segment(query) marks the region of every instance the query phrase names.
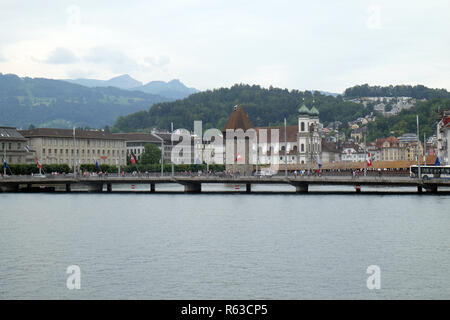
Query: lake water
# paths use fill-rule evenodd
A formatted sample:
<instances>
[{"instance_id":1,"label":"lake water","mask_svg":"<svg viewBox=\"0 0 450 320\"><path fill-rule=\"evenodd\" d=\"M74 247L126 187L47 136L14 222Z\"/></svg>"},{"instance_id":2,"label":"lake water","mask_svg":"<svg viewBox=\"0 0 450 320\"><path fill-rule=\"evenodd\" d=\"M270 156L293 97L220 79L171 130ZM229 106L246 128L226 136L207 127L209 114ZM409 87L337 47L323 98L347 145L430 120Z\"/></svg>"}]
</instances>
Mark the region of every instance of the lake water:
<instances>
[{"instance_id":1,"label":"lake water","mask_svg":"<svg viewBox=\"0 0 450 320\"><path fill-rule=\"evenodd\" d=\"M302 299L450 299L450 195L286 194L101 194L18 194L0 194L0 299ZM77 264L81 270L81 290L68 290L66 286L66 267ZM368 290L366 268L375 264L381 269L381 290Z\"/></svg>"}]
</instances>

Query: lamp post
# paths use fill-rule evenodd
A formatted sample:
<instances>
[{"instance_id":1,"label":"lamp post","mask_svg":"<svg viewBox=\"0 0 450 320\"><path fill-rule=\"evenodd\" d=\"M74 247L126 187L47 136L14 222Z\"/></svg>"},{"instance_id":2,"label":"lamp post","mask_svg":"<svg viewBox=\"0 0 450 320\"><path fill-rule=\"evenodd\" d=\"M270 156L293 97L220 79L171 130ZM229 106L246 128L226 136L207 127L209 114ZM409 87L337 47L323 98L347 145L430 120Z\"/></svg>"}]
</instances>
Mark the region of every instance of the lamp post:
<instances>
[{"instance_id":1,"label":"lamp post","mask_svg":"<svg viewBox=\"0 0 450 320\"><path fill-rule=\"evenodd\" d=\"M417 114L416 118L417 126L417 153L418 171L418 177L420 180L421 176L420 160L419 147L420 142L419 129L419 117Z\"/></svg>"},{"instance_id":2,"label":"lamp post","mask_svg":"<svg viewBox=\"0 0 450 320\"><path fill-rule=\"evenodd\" d=\"M172 176L174 176L174 164L172 160L171 163ZM171 153L173 149L173 140L171 136ZM173 122L171 122L171 133L173 136Z\"/></svg>"},{"instance_id":3,"label":"lamp post","mask_svg":"<svg viewBox=\"0 0 450 320\"><path fill-rule=\"evenodd\" d=\"M5 164L7 163L6 158L6 143L4 144L3 153L4 153L3 156L3 173L5 177L6 175L6 166Z\"/></svg>"},{"instance_id":4,"label":"lamp post","mask_svg":"<svg viewBox=\"0 0 450 320\"><path fill-rule=\"evenodd\" d=\"M152 135L161 141L161 177L163 177L164 173L163 174L163 170L164 160L163 162L164 154L164 139L159 136L156 134L152 133Z\"/></svg>"},{"instance_id":5,"label":"lamp post","mask_svg":"<svg viewBox=\"0 0 450 320\"><path fill-rule=\"evenodd\" d=\"M76 149L75 151L76 144L75 133L76 135L75 127L73 127L73 153L74 151L73 158L73 169L74 179L76 176Z\"/></svg>"}]
</instances>

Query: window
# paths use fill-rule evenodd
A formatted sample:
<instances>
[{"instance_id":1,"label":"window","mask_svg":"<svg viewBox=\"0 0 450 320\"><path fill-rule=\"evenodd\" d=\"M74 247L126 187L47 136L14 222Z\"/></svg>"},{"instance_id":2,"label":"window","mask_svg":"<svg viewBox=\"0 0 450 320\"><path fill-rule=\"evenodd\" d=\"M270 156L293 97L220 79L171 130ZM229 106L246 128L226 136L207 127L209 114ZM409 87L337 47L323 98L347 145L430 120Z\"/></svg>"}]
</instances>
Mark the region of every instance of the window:
<instances>
[{"instance_id":1,"label":"window","mask_svg":"<svg viewBox=\"0 0 450 320\"><path fill-rule=\"evenodd\" d=\"M301 152L304 152L304 145L302 142L301 147Z\"/></svg>"},{"instance_id":2,"label":"window","mask_svg":"<svg viewBox=\"0 0 450 320\"><path fill-rule=\"evenodd\" d=\"M303 122L301 122L301 131L304 132L305 130L305 123Z\"/></svg>"}]
</instances>

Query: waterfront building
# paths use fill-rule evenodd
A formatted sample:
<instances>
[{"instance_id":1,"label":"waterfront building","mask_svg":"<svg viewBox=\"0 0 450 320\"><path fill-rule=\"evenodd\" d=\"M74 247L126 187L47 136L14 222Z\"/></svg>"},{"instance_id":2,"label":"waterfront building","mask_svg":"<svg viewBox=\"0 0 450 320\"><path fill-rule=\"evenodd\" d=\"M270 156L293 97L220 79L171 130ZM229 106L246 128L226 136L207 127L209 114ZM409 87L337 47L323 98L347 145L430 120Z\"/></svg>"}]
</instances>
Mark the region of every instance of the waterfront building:
<instances>
[{"instance_id":1,"label":"waterfront building","mask_svg":"<svg viewBox=\"0 0 450 320\"><path fill-rule=\"evenodd\" d=\"M115 133L114 136L122 138L126 141L126 145L127 155L128 159L132 154L138 162L145 151L145 145L148 143L154 144L158 146L161 151L164 147L163 157L164 156L163 160L165 164L172 163L171 157L172 145L171 137L171 133L165 132L163 133L154 132L150 133ZM176 145L177 141L172 144Z\"/></svg>"},{"instance_id":2,"label":"waterfront building","mask_svg":"<svg viewBox=\"0 0 450 320\"><path fill-rule=\"evenodd\" d=\"M365 150L359 145L353 142L348 142L343 145L341 155L341 161L344 162L362 162L366 160L367 158L367 154Z\"/></svg>"},{"instance_id":3,"label":"waterfront building","mask_svg":"<svg viewBox=\"0 0 450 320\"><path fill-rule=\"evenodd\" d=\"M87 163L95 163L95 159L99 164L120 165L126 165L126 139L107 132L98 130L81 130L46 128L35 128L37 129L18 131L28 140L28 144L42 164L65 164L72 166Z\"/></svg>"},{"instance_id":4,"label":"waterfront building","mask_svg":"<svg viewBox=\"0 0 450 320\"><path fill-rule=\"evenodd\" d=\"M404 146L405 154L404 160L409 161L417 161L417 155L423 156L424 152L424 151L422 143L419 143L416 141L412 142L409 142Z\"/></svg>"},{"instance_id":5,"label":"waterfront building","mask_svg":"<svg viewBox=\"0 0 450 320\"><path fill-rule=\"evenodd\" d=\"M16 128L12 127L0 126L0 159L5 160L9 164L22 164L29 163L34 161L33 155L26 151L27 140ZM7 159L2 159L5 155ZM0 162L3 164L3 161Z\"/></svg>"},{"instance_id":6,"label":"waterfront building","mask_svg":"<svg viewBox=\"0 0 450 320\"><path fill-rule=\"evenodd\" d=\"M376 145L380 152L380 161L400 161L405 160L405 151L404 146L396 137L392 136L387 138L380 138L376 140Z\"/></svg>"},{"instance_id":7,"label":"waterfront building","mask_svg":"<svg viewBox=\"0 0 450 320\"><path fill-rule=\"evenodd\" d=\"M322 151L321 155L322 153L321 159L322 163L333 163L340 162L341 160L341 152L339 148L337 143L329 142L325 141L325 139L322 139L321 143Z\"/></svg>"},{"instance_id":8,"label":"waterfront building","mask_svg":"<svg viewBox=\"0 0 450 320\"><path fill-rule=\"evenodd\" d=\"M405 145L413 142L417 142L418 140L417 134L413 133L404 133L404 134L398 137L399 142L405 144Z\"/></svg>"}]
</instances>

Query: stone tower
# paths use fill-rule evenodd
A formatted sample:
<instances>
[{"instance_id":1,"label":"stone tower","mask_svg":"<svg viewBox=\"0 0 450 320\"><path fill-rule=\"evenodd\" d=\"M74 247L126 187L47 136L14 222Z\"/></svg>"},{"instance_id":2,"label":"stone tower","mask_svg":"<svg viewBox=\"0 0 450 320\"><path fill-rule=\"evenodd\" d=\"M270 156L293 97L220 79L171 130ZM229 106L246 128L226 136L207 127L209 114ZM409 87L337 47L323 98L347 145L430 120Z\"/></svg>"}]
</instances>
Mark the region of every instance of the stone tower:
<instances>
[{"instance_id":1,"label":"stone tower","mask_svg":"<svg viewBox=\"0 0 450 320\"><path fill-rule=\"evenodd\" d=\"M227 139L233 139L233 148L234 150L233 155L226 154L225 156L226 170L230 170L234 172L238 172L242 175L251 175L253 171L253 165L250 160L251 158L251 144L249 135L228 137L227 134L227 130L230 129L236 132L236 130L242 129L244 133L252 133L253 130L247 131L250 129L255 129L249 118L240 105L236 105L222 130L224 140L224 144L226 144ZM244 146L243 155L238 149L238 145L240 143ZM231 164L227 159L231 159ZM226 153L228 151L225 146Z\"/></svg>"}]
</instances>

